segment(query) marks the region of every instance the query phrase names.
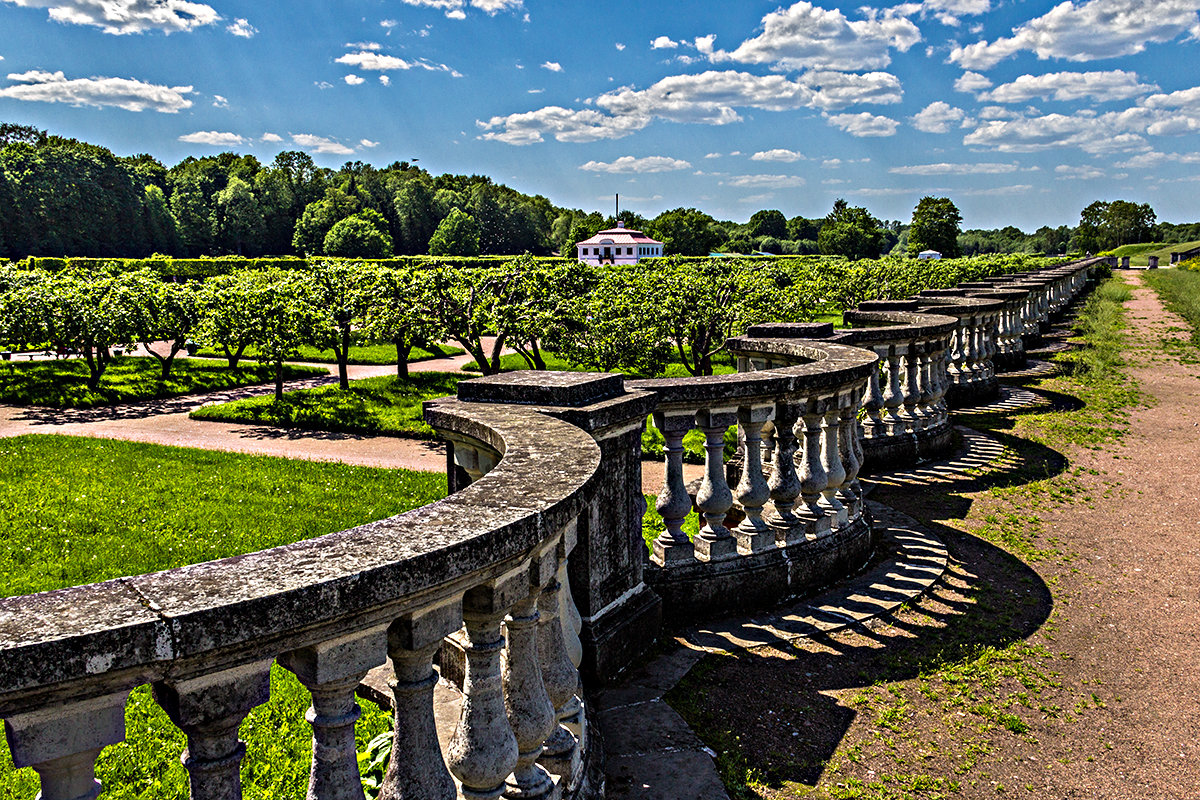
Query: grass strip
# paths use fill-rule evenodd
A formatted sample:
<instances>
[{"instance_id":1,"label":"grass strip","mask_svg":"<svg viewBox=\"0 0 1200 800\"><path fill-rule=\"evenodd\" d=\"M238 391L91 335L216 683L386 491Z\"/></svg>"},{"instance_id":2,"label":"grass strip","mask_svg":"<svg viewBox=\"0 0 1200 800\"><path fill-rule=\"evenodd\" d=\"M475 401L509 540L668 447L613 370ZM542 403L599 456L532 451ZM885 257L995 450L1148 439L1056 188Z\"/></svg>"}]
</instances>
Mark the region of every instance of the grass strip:
<instances>
[{"instance_id":1,"label":"grass strip","mask_svg":"<svg viewBox=\"0 0 1200 800\"><path fill-rule=\"evenodd\" d=\"M397 354L395 346L390 343L368 342L351 346L347 364L356 365L392 365L397 363ZM442 346L436 352L416 347L411 350L407 359L408 363L459 355L465 352L459 347ZM302 346L294 360L304 362L336 364L337 360L331 349L321 349L310 346ZM226 359L224 352L217 348L205 347L199 350L196 355L201 358ZM259 355L257 350L252 347L247 349L243 357L248 360L257 360Z\"/></svg>"},{"instance_id":2,"label":"grass strip","mask_svg":"<svg viewBox=\"0 0 1200 800\"><path fill-rule=\"evenodd\" d=\"M445 478L439 475L54 435L30 435L0 440L0 557L0 594L15 595L137 574L254 551L341 530L427 504L445 494ZM304 798L311 760L311 726L303 719L310 695L290 672L274 667L270 702L253 710L240 729L248 751L241 771L246 799ZM127 741L105 749L98 762L98 774L108 799L187 798L187 775L179 760L186 741L142 686L134 691L126 708ZM0 800L26 800L37 793L37 776L30 768L15 770L5 741L0 737ZM388 715L372 703L359 701L364 713L355 727L359 747L390 726Z\"/></svg>"},{"instance_id":3,"label":"grass strip","mask_svg":"<svg viewBox=\"0 0 1200 800\"><path fill-rule=\"evenodd\" d=\"M422 405L424 401L455 394L458 382L466 376L455 373L429 372L412 374L407 379L385 376L350 381L350 389L343 390L335 385L288 392L280 402L272 396L263 396L203 407L192 412L193 419L243 423L277 427L428 439L435 438L435 432L422 419Z\"/></svg>"},{"instance_id":4,"label":"grass strip","mask_svg":"<svg viewBox=\"0 0 1200 800\"><path fill-rule=\"evenodd\" d=\"M0 362L0 403L13 405L79 409L205 393L272 382L275 376L270 365L247 364L231 370L223 364L184 359L174 361L170 378L163 382L159 361L148 357L122 357L108 367L95 391L88 387L88 367L81 359L20 362ZM326 375L327 371L317 367L284 366L285 381Z\"/></svg>"}]
</instances>

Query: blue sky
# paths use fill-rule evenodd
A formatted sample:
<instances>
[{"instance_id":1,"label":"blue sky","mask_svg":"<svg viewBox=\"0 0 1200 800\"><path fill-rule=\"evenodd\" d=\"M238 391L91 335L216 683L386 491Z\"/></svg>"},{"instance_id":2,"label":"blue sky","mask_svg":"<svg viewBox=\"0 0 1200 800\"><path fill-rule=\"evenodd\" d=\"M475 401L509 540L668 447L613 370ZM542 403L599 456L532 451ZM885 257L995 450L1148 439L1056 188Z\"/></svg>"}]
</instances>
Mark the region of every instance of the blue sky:
<instances>
[{"instance_id":1,"label":"blue sky","mask_svg":"<svg viewBox=\"0 0 1200 800\"><path fill-rule=\"evenodd\" d=\"M1151 202L1162 221L1200 220L1200 41L1200 0L1078 0L1057 5L1039 0L929 0L868 6L827 2L543 2L539 0L353 0L327 3L212 0L0 0L0 118L103 144L122 154L149 152L166 162L231 149L269 161L280 149L304 149L325 167L359 159L380 165L413 158L431 172L481 173L564 206L608 211L617 192L624 207L649 216L680 206L696 206L722 219L744 220L759 208L778 208L788 215L823 216L839 196L882 217L906 220L923 194L949 195L963 212L965 228L1077 224L1080 209L1096 198Z\"/></svg>"}]
</instances>

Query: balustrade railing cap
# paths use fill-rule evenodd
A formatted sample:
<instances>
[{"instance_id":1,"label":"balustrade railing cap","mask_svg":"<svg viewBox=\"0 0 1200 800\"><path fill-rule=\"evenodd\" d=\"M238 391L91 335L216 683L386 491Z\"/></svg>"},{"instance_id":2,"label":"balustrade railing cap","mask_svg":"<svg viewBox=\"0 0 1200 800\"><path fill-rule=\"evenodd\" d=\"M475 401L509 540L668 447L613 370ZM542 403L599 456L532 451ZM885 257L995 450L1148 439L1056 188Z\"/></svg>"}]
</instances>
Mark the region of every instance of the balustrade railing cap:
<instances>
[{"instance_id":1,"label":"balustrade railing cap","mask_svg":"<svg viewBox=\"0 0 1200 800\"><path fill-rule=\"evenodd\" d=\"M457 399L466 402L481 402L568 407L580 407L590 405L619 396L625 389L622 375L611 373L576 372L540 370L521 370L459 382L457 389Z\"/></svg>"},{"instance_id":2,"label":"balustrade railing cap","mask_svg":"<svg viewBox=\"0 0 1200 800\"><path fill-rule=\"evenodd\" d=\"M942 336L956 329L959 321L954 317L940 314L903 311L879 311L855 309L844 312L845 321L854 327L842 331L841 336L847 344L873 343L909 338Z\"/></svg>"},{"instance_id":3,"label":"balustrade railing cap","mask_svg":"<svg viewBox=\"0 0 1200 800\"><path fill-rule=\"evenodd\" d=\"M834 328L832 323L826 322L824 323L763 323L750 326L746 332L745 336L765 338L783 338L822 339L833 335Z\"/></svg>"},{"instance_id":4,"label":"balustrade railing cap","mask_svg":"<svg viewBox=\"0 0 1200 800\"><path fill-rule=\"evenodd\" d=\"M918 302L914 300L870 300L859 303L856 309L864 311L918 311Z\"/></svg>"},{"instance_id":5,"label":"balustrade railing cap","mask_svg":"<svg viewBox=\"0 0 1200 800\"><path fill-rule=\"evenodd\" d=\"M1003 302L979 297L959 296L921 296L921 310L928 310L935 313L958 314L973 314L983 312L1000 311L1003 307Z\"/></svg>"}]
</instances>

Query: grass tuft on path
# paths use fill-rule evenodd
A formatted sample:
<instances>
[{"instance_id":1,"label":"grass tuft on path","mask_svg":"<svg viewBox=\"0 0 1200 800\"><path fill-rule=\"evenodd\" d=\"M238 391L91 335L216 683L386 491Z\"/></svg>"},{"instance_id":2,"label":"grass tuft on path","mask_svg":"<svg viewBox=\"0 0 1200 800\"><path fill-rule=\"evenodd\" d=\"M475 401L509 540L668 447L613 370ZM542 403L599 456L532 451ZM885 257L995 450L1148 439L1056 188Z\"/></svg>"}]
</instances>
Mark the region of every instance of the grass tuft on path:
<instances>
[{"instance_id":1,"label":"grass tuft on path","mask_svg":"<svg viewBox=\"0 0 1200 800\"><path fill-rule=\"evenodd\" d=\"M0 440L0 527L6 534L0 542L0 594L15 595L148 572L245 553L342 530L432 502L445 494L445 477L440 475L53 435L29 435ZM252 711L239 732L248 745L242 772L245 797L260 800L305 797L311 758L311 727L304 718L310 695L291 673L274 666L271 677L271 700ZM109 800L187 797L187 775L179 760L186 741L143 686L134 691L126 707L127 742L104 749L96 770ZM38 792L38 779L32 769L15 770L5 741L0 738L0 800L27 800ZM389 715L370 702L359 701L364 713L355 727L359 749L390 726Z\"/></svg>"},{"instance_id":2,"label":"grass tuft on path","mask_svg":"<svg viewBox=\"0 0 1200 800\"><path fill-rule=\"evenodd\" d=\"M13 405L79 409L205 393L272 382L275 372L269 365L247 364L231 370L224 364L183 359L173 362L171 378L161 381L161 366L156 359L148 357L121 357L107 368L96 391L89 389L87 363L77 358L50 361L0 362L0 403ZM322 376L328 372L319 368L288 365L284 370L285 381Z\"/></svg>"},{"instance_id":3,"label":"grass tuft on path","mask_svg":"<svg viewBox=\"0 0 1200 800\"><path fill-rule=\"evenodd\" d=\"M267 425L275 427L433 439L436 433L422 420L422 405L424 401L455 394L458 382L468 376L455 373L429 372L411 374L407 379L385 376L350 381L350 389L343 390L335 385L288 392L280 402L272 396L256 397L203 407L191 412L192 419Z\"/></svg>"},{"instance_id":4,"label":"grass tuft on path","mask_svg":"<svg viewBox=\"0 0 1200 800\"><path fill-rule=\"evenodd\" d=\"M397 363L397 352L393 343L367 342L351 346L347 364L356 365L393 365ZM299 348L298 355L292 360L304 362L336 364L337 360L331 349L320 349L306 345ZM461 348L445 346L439 348L439 353L416 347L412 348L407 359L408 363L460 355L464 352ZM226 359L224 352L217 348L205 347L196 352L199 358ZM244 359L253 360L258 359L258 351L252 347L244 353Z\"/></svg>"}]
</instances>

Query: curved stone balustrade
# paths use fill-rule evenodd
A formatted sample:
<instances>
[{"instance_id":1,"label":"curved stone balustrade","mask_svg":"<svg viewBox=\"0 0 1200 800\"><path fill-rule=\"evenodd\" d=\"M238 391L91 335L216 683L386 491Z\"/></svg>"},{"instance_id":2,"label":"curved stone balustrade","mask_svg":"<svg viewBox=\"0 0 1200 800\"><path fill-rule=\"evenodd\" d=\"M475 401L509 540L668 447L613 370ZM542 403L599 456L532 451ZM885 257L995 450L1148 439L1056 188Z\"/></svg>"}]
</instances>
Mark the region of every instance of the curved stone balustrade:
<instances>
[{"instance_id":1,"label":"curved stone balustrade","mask_svg":"<svg viewBox=\"0 0 1200 800\"><path fill-rule=\"evenodd\" d=\"M577 788L583 773L577 672L567 657L570 611L562 616L558 581L575 546L579 517L588 515L600 483L601 447L580 427L519 407L446 403L430 412L431 423L504 455L486 477L441 501L376 523L267 551L138 577L0 600L0 706L15 764L39 771L43 800L76 800L99 795L92 766L101 748L124 739L124 706L130 690L147 682L172 721L188 735L184 759L193 798L240 799L239 767L245 752L236 732L247 712L268 699L268 670L275 659L312 690L313 762L309 797L324 800L363 797L354 746L355 688L366 672L391 658L395 673L396 742L383 797L454 798L456 778L465 797L546 797ZM441 641L464 625L470 643L461 719L448 753L441 753L434 725L432 661ZM557 775L538 763L552 741Z\"/></svg>"},{"instance_id":2,"label":"curved stone balustrade","mask_svg":"<svg viewBox=\"0 0 1200 800\"><path fill-rule=\"evenodd\" d=\"M611 679L655 641L664 624L770 604L836 580L868 560L874 541L857 476L865 466L911 463L949 445L948 404L971 402L996 389L995 363L1003 366L1088 287L1090 269L1104 258L981 281L907 300L866 303L846 313L847 330L825 325L762 325L728 342L740 373L717 377L635 381L608 374L520 372L461 382L458 395L426 404L426 419L446 439L450 497L387 520L268 551L158 573L0 601L0 710L15 763L39 771L44 800L95 800L94 762L104 746L123 740L125 699L134 687L151 683L154 697L188 738L184 762L196 800L240 798L238 724L268 696L268 669L277 661L312 691L313 761L309 800L357 800L363 796L354 751L355 688L366 672L391 660L396 727L394 750L381 798L590 797L599 787L587 780L599 754L589 744L582 683ZM666 525L648 557L642 534L641 436L648 414L665 439L664 486L656 505ZM458 657L464 700L458 725L443 753L433 715L434 660L444 676ZM703 432L707 462L693 499L683 477L683 437L695 427ZM737 424L740 457L724 464L724 437ZM690 514L698 514L699 531L692 540L683 532Z\"/></svg>"}]
</instances>

